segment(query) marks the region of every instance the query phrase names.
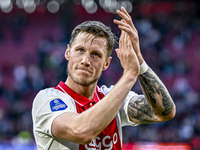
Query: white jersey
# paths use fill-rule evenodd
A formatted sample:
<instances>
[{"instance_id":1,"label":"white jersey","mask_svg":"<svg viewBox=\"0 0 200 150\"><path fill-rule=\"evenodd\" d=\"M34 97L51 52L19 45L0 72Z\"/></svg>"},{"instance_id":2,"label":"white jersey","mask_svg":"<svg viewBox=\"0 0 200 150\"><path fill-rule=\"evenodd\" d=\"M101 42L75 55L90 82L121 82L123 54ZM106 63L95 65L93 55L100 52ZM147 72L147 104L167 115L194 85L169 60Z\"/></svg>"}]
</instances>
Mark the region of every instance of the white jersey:
<instances>
[{"instance_id":1,"label":"white jersey","mask_svg":"<svg viewBox=\"0 0 200 150\"><path fill-rule=\"evenodd\" d=\"M40 91L35 98L33 102L32 112L33 126L33 130L36 143L38 150L94 150L99 149L97 150L102 150L106 149L115 150L115 149L120 150L122 146L122 126L129 125L134 125L132 126L138 125L130 121L128 116L127 111L128 104L130 99L137 94L131 91L127 96L121 108L115 118L107 128L93 140L90 144L86 145L79 145L79 144L57 138L52 135L51 130L52 123L55 118L62 114L66 112L75 112L80 113L86 109L92 106L99 101L111 90L113 86L109 88L105 86L97 87L95 93L94 98L92 101L74 92L61 81L56 88L48 88Z\"/></svg>"}]
</instances>

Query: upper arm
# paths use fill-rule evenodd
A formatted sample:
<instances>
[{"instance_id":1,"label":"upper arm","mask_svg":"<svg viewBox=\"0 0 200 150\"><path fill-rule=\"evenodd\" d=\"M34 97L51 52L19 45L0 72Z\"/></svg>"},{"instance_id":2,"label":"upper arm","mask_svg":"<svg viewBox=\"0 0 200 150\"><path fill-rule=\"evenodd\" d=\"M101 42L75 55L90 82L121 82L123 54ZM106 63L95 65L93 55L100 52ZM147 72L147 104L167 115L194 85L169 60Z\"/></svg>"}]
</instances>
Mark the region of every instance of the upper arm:
<instances>
[{"instance_id":1,"label":"upper arm","mask_svg":"<svg viewBox=\"0 0 200 150\"><path fill-rule=\"evenodd\" d=\"M137 95L135 96L134 96L130 99L127 110L128 114L130 120L136 123L142 124L145 123L160 122L162 121L156 113L149 104L147 100L144 95Z\"/></svg>"},{"instance_id":2,"label":"upper arm","mask_svg":"<svg viewBox=\"0 0 200 150\"><path fill-rule=\"evenodd\" d=\"M75 137L79 137L74 134L75 133L76 133L79 128L76 126L80 123L77 122L78 118L80 120L79 116L81 115L76 112L76 108L74 103L62 95L63 94L58 91L53 90L55 89L48 89L42 91L38 93L33 102L32 115L34 127L34 131L37 137L43 137L48 134L48 137L54 137L66 140L78 142L78 139L73 138ZM56 93L59 92L58 94Z\"/></svg>"}]
</instances>

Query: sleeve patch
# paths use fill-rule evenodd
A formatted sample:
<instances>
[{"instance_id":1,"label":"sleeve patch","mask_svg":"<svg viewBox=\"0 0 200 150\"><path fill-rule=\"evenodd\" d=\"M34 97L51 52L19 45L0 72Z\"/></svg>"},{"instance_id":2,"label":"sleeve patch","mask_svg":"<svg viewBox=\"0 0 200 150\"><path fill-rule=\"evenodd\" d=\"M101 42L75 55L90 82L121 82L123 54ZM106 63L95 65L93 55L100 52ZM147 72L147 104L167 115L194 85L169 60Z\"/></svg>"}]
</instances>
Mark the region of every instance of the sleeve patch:
<instances>
[{"instance_id":1,"label":"sleeve patch","mask_svg":"<svg viewBox=\"0 0 200 150\"><path fill-rule=\"evenodd\" d=\"M50 107L52 112L63 110L65 110L68 106L60 99L55 99L50 102Z\"/></svg>"}]
</instances>

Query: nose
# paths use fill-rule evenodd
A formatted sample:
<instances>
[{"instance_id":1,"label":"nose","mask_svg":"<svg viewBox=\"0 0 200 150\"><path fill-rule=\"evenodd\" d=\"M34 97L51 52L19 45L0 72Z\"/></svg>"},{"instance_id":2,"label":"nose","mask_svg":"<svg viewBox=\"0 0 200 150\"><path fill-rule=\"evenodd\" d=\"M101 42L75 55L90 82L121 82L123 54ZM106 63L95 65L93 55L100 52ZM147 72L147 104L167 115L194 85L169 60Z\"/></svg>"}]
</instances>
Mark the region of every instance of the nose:
<instances>
[{"instance_id":1,"label":"nose","mask_svg":"<svg viewBox=\"0 0 200 150\"><path fill-rule=\"evenodd\" d=\"M90 55L89 54L85 54L82 59L81 62L81 64L86 66L90 66L91 62L90 64Z\"/></svg>"}]
</instances>

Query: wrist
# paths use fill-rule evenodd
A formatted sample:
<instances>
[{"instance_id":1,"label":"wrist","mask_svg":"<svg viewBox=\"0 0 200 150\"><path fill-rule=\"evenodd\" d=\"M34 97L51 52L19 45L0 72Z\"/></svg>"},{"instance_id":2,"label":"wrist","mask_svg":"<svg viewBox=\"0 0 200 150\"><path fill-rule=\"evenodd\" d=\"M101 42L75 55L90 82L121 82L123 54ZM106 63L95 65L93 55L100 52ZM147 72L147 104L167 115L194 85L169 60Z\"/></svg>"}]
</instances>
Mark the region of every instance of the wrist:
<instances>
[{"instance_id":1,"label":"wrist","mask_svg":"<svg viewBox=\"0 0 200 150\"><path fill-rule=\"evenodd\" d=\"M143 61L143 62L140 66L140 74L139 72L140 75L146 72L148 69L149 68L145 61Z\"/></svg>"},{"instance_id":2,"label":"wrist","mask_svg":"<svg viewBox=\"0 0 200 150\"><path fill-rule=\"evenodd\" d=\"M129 81L127 82L131 82L137 80L137 79L139 75L140 74L138 74L131 72L124 72L122 78L126 78L125 79Z\"/></svg>"}]
</instances>

